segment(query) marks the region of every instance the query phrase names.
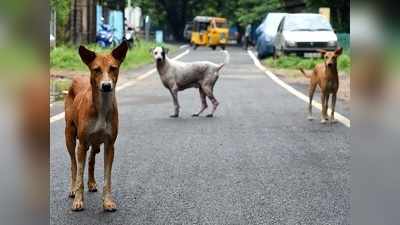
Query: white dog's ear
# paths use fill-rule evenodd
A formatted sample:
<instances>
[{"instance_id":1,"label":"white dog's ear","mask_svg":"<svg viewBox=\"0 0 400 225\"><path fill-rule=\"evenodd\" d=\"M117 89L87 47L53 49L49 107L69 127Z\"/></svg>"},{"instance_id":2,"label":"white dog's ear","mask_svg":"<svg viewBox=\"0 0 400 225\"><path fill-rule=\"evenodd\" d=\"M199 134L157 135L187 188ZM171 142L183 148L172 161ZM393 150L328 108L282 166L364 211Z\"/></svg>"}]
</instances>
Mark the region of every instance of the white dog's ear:
<instances>
[{"instance_id":1,"label":"white dog's ear","mask_svg":"<svg viewBox=\"0 0 400 225\"><path fill-rule=\"evenodd\" d=\"M164 53L167 54L168 54L169 50L169 48L162 47Z\"/></svg>"}]
</instances>

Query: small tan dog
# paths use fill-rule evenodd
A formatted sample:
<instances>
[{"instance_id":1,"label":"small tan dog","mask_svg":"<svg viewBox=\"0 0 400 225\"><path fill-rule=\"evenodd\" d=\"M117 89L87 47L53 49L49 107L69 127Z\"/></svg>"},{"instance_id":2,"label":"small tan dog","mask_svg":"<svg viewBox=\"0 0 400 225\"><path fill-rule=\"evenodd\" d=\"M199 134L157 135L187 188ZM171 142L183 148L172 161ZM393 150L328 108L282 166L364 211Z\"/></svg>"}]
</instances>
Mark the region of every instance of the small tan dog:
<instances>
[{"instance_id":1,"label":"small tan dog","mask_svg":"<svg viewBox=\"0 0 400 225\"><path fill-rule=\"evenodd\" d=\"M119 72L119 68L125 57L128 49L128 43L124 42L119 46L113 50L111 54L97 54L80 45L79 53L82 60L88 67L90 71L90 77L78 77L74 78L72 85L69 89L68 94L65 98L65 120L66 124L65 131L66 144L71 160L71 184L69 196L74 199L72 206L72 211L79 211L84 209L84 202L83 193L84 189L83 178L87 151L91 148L89 160L88 179L88 188L91 193L97 191L97 186L94 176L95 158L96 154L100 152L100 145L104 143L104 174L103 207L105 211L116 211L116 205L111 194L111 177L112 165L114 157L114 144L117 137L118 129L118 112L115 94L115 89ZM77 140L79 140L78 148L76 149Z\"/></svg>"},{"instance_id":2,"label":"small tan dog","mask_svg":"<svg viewBox=\"0 0 400 225\"><path fill-rule=\"evenodd\" d=\"M309 114L308 119L311 120L313 119L312 114L312 102L314 93L317 86L317 84L320 88L321 92L321 102L322 106L321 119L321 123L326 123L328 120L327 108L328 109L329 96L332 95L331 112L330 122L332 123L336 122L334 118L335 109L338 87L339 89L339 80L337 68L337 58L341 55L343 50L341 47L333 51L318 50L322 55L324 59L324 63L318 64L314 69L312 75L307 75L303 69L299 70L308 78L310 78L309 97Z\"/></svg>"}]
</instances>

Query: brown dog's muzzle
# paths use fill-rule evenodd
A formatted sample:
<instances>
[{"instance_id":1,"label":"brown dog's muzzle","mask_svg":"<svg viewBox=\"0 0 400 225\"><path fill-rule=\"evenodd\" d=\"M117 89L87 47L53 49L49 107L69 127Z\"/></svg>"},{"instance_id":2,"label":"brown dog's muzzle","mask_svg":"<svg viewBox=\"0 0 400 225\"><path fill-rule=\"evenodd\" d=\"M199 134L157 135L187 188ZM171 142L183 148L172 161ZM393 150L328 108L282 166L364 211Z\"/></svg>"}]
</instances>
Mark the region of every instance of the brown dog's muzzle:
<instances>
[{"instance_id":1,"label":"brown dog's muzzle","mask_svg":"<svg viewBox=\"0 0 400 225\"><path fill-rule=\"evenodd\" d=\"M111 92L113 88L112 87L112 83L109 81L104 81L102 82L101 83L101 91L104 92Z\"/></svg>"}]
</instances>

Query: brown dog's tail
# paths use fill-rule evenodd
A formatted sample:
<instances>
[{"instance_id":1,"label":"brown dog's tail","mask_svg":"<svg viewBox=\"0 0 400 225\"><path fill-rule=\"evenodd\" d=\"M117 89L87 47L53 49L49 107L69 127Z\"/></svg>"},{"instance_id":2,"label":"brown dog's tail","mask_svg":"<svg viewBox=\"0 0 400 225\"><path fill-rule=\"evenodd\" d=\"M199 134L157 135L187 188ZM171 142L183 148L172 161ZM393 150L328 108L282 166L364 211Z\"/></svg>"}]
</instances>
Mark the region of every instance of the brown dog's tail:
<instances>
[{"instance_id":1,"label":"brown dog's tail","mask_svg":"<svg viewBox=\"0 0 400 225\"><path fill-rule=\"evenodd\" d=\"M311 76L307 74L304 70L304 69L301 68L299 69L306 78L311 78Z\"/></svg>"}]
</instances>

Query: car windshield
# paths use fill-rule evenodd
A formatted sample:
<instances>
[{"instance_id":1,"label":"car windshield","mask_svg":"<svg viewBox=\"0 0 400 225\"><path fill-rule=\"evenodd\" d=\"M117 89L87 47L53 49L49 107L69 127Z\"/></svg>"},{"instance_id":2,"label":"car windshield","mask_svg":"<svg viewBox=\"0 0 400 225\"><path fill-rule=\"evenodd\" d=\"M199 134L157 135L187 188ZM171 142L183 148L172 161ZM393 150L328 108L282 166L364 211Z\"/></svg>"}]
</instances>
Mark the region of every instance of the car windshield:
<instances>
[{"instance_id":1,"label":"car windshield","mask_svg":"<svg viewBox=\"0 0 400 225\"><path fill-rule=\"evenodd\" d=\"M225 21L216 21L216 27L219 28L227 28L227 22Z\"/></svg>"},{"instance_id":2,"label":"car windshield","mask_svg":"<svg viewBox=\"0 0 400 225\"><path fill-rule=\"evenodd\" d=\"M300 15L290 15L286 17L284 26L284 30L287 31L332 31L332 28L330 24L325 18L318 14L313 14L305 15L298 14Z\"/></svg>"},{"instance_id":3,"label":"car windshield","mask_svg":"<svg viewBox=\"0 0 400 225\"><path fill-rule=\"evenodd\" d=\"M210 23L198 22L196 23L194 23L193 27L193 31L201 32L202 31L206 31L209 24Z\"/></svg>"},{"instance_id":4,"label":"car windshield","mask_svg":"<svg viewBox=\"0 0 400 225\"><path fill-rule=\"evenodd\" d=\"M265 33L269 35L273 36L277 33L277 29L284 15L285 14L272 14L268 15L264 23Z\"/></svg>"}]
</instances>

